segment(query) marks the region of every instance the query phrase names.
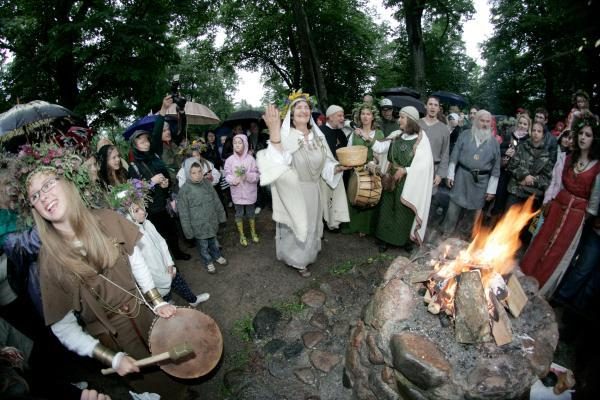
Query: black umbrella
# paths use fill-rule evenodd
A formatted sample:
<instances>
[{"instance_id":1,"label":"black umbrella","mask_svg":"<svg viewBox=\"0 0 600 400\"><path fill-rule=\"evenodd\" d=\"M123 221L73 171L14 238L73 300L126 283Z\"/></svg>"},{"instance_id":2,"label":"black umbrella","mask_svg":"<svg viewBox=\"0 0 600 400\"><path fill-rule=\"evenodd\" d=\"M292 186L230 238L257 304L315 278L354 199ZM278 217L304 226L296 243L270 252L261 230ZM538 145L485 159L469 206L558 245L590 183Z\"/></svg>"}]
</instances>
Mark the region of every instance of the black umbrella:
<instances>
[{"instance_id":1,"label":"black umbrella","mask_svg":"<svg viewBox=\"0 0 600 400\"><path fill-rule=\"evenodd\" d=\"M246 126L251 122L260 122L262 119L263 111L253 110L241 110L233 113L228 116L222 124L232 127L239 124Z\"/></svg>"},{"instance_id":2,"label":"black umbrella","mask_svg":"<svg viewBox=\"0 0 600 400\"><path fill-rule=\"evenodd\" d=\"M19 144L39 142L56 133L57 129L54 123L60 119L68 120L64 124L60 124L61 131L66 131L71 125L82 125L75 119L71 120L73 113L69 110L59 105L49 103L44 101L37 100L24 104L18 104L0 115L0 144L5 148L16 148Z\"/></svg>"},{"instance_id":3,"label":"black umbrella","mask_svg":"<svg viewBox=\"0 0 600 400\"><path fill-rule=\"evenodd\" d=\"M385 97L392 101L393 106L398 109L408 106L412 106L416 108L420 114L425 115L426 112L424 104L419 100L413 97L404 95L389 95Z\"/></svg>"},{"instance_id":4,"label":"black umbrella","mask_svg":"<svg viewBox=\"0 0 600 400\"><path fill-rule=\"evenodd\" d=\"M467 104L467 100L463 96L451 92L443 91L435 91L431 95L439 98L441 102L446 103L452 105L456 105L460 107L465 107Z\"/></svg>"},{"instance_id":5,"label":"black umbrella","mask_svg":"<svg viewBox=\"0 0 600 400\"><path fill-rule=\"evenodd\" d=\"M379 96L387 97L392 96L409 96L419 100L420 96L420 93L413 89L406 87L394 87L390 88L384 89L376 93Z\"/></svg>"}]
</instances>

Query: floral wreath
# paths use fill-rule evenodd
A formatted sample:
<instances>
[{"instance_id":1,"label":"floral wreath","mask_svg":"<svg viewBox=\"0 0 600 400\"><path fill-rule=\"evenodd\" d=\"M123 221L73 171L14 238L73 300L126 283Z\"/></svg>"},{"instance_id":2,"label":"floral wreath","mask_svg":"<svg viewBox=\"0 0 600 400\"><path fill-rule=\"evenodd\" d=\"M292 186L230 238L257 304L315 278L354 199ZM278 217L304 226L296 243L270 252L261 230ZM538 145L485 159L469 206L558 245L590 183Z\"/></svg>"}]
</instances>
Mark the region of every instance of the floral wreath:
<instances>
[{"instance_id":1,"label":"floral wreath","mask_svg":"<svg viewBox=\"0 0 600 400\"><path fill-rule=\"evenodd\" d=\"M180 155L184 155L189 152L196 150L200 152L201 153L205 152L207 148L207 146L204 140L200 138L193 141L187 145L180 148L180 149L177 154Z\"/></svg>"},{"instance_id":2,"label":"floral wreath","mask_svg":"<svg viewBox=\"0 0 600 400\"><path fill-rule=\"evenodd\" d=\"M16 197L15 207L19 215L19 221L25 227L34 225L31 213L31 205L28 197L27 188L32 177L39 172L47 172L52 173L73 183L87 207L98 207L102 205L103 193L101 187L91 179L88 170L84 165L84 157L75 148L60 147L56 144L48 143L42 143L31 145L27 144L20 147L19 153L15 156L3 155L9 170L15 179L11 181L11 191Z\"/></svg>"},{"instance_id":3,"label":"floral wreath","mask_svg":"<svg viewBox=\"0 0 600 400\"><path fill-rule=\"evenodd\" d=\"M152 201L152 199L149 192L155 184L147 181L136 179L131 179L124 183L110 187L110 191L107 195L107 199L109 206L114 210L126 214L133 204L144 205Z\"/></svg>"},{"instance_id":4,"label":"floral wreath","mask_svg":"<svg viewBox=\"0 0 600 400\"><path fill-rule=\"evenodd\" d=\"M303 93L301 88L297 91L293 90L289 95L278 104L278 108L280 109L280 118L283 120L287 114L291 105L299 100L303 100L307 102L312 110L317 105L317 101L315 97L307 93Z\"/></svg>"},{"instance_id":5,"label":"floral wreath","mask_svg":"<svg viewBox=\"0 0 600 400\"><path fill-rule=\"evenodd\" d=\"M575 119L573 124L575 128L575 132L578 132L586 126L590 126L592 128L593 136L595 137L599 134L600 126L598 119L599 118L590 112L588 110L584 115L580 116Z\"/></svg>"},{"instance_id":6,"label":"floral wreath","mask_svg":"<svg viewBox=\"0 0 600 400\"><path fill-rule=\"evenodd\" d=\"M353 120L356 125L360 127L362 124L360 118L360 111L363 109L368 109L373 113L373 118L372 129L378 129L378 122L380 117L379 112L377 108L374 104L362 102L360 103L356 103L352 111Z\"/></svg>"}]
</instances>

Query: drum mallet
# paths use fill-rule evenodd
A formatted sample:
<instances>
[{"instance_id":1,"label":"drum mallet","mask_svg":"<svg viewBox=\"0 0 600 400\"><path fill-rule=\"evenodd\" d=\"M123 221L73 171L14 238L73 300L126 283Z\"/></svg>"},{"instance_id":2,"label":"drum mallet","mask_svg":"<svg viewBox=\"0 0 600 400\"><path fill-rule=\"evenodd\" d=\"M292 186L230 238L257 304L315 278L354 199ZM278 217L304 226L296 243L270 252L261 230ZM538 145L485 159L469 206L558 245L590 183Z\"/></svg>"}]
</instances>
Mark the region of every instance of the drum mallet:
<instances>
[{"instance_id":1,"label":"drum mallet","mask_svg":"<svg viewBox=\"0 0 600 400\"><path fill-rule=\"evenodd\" d=\"M193 353L193 348L186 342L182 343L173 347L168 351L160 354L135 361L135 366L141 367L157 363L163 361L168 360L173 361L177 361ZM101 374L106 375L111 374L116 372L116 370L112 368L101 369Z\"/></svg>"}]
</instances>

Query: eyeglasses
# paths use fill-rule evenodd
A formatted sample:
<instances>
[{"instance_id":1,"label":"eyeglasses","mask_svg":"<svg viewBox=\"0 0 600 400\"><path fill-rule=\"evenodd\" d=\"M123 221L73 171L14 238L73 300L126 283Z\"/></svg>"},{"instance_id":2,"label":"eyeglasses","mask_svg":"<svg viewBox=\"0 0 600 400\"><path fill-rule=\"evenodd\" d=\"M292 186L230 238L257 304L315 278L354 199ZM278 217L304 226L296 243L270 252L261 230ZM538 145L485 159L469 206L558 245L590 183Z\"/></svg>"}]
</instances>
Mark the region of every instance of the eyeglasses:
<instances>
[{"instance_id":1,"label":"eyeglasses","mask_svg":"<svg viewBox=\"0 0 600 400\"><path fill-rule=\"evenodd\" d=\"M41 187L38 191L29 196L29 200L32 205L35 205L39 200L41 196L41 193L47 193L56 186L56 184L59 179L58 177L52 177L45 181Z\"/></svg>"}]
</instances>

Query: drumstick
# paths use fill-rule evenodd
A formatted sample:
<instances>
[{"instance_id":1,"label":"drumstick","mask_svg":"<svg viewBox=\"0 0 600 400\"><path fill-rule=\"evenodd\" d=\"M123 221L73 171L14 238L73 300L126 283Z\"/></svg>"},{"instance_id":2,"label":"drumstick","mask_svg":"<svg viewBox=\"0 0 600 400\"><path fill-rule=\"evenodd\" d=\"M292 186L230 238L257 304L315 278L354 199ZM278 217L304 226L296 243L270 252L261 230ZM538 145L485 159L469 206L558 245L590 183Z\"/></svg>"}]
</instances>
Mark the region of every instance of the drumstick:
<instances>
[{"instance_id":1,"label":"drumstick","mask_svg":"<svg viewBox=\"0 0 600 400\"><path fill-rule=\"evenodd\" d=\"M141 367L167 360L177 361L193 353L193 349L186 341L182 344L176 345L166 352L161 353L157 355L148 357L140 360L136 360L135 363L136 366ZM112 368L101 369L101 374L106 375L111 374L116 372L116 370Z\"/></svg>"}]
</instances>

